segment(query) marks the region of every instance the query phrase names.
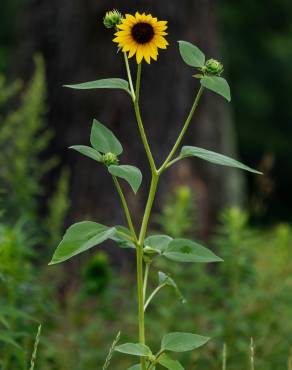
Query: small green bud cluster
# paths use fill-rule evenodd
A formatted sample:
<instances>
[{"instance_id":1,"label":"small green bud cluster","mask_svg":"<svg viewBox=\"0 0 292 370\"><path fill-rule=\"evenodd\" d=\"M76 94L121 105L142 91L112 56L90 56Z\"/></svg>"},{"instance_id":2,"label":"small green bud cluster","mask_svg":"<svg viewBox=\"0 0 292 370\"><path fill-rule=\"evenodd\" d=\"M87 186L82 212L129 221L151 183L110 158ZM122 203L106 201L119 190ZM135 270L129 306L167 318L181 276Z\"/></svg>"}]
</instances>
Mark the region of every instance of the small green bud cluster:
<instances>
[{"instance_id":1,"label":"small green bud cluster","mask_svg":"<svg viewBox=\"0 0 292 370\"><path fill-rule=\"evenodd\" d=\"M119 162L118 158L115 153L107 152L109 153L104 154L102 158L102 162L107 166L113 165L117 165Z\"/></svg>"},{"instance_id":2,"label":"small green bud cluster","mask_svg":"<svg viewBox=\"0 0 292 370\"><path fill-rule=\"evenodd\" d=\"M219 76L221 75L224 69L223 66L223 64L218 61L214 59L210 59L206 62L205 66L202 69L205 73L214 75Z\"/></svg>"},{"instance_id":3,"label":"small green bud cluster","mask_svg":"<svg viewBox=\"0 0 292 370\"><path fill-rule=\"evenodd\" d=\"M122 21L122 15L118 10L114 9L115 10L109 11L107 12L103 20L104 26L109 29L113 28L120 24Z\"/></svg>"}]
</instances>

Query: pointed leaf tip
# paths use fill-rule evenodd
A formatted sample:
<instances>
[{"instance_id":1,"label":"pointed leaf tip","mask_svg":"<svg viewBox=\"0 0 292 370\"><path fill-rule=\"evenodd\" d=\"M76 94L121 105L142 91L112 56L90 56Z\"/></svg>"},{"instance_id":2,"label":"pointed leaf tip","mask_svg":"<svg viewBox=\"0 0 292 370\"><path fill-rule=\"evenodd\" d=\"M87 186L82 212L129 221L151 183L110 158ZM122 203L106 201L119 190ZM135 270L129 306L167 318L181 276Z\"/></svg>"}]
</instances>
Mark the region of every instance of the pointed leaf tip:
<instances>
[{"instance_id":1,"label":"pointed leaf tip","mask_svg":"<svg viewBox=\"0 0 292 370\"><path fill-rule=\"evenodd\" d=\"M216 76L204 76L200 81L201 85L206 88L220 95L226 99L229 103L231 101L231 97L230 88L228 83L224 78Z\"/></svg>"},{"instance_id":2,"label":"pointed leaf tip","mask_svg":"<svg viewBox=\"0 0 292 370\"><path fill-rule=\"evenodd\" d=\"M123 151L122 145L112 131L98 121L94 119L91 131L90 142L94 149L100 152L105 154L108 153L112 153L116 155L120 155Z\"/></svg>"},{"instance_id":3,"label":"pointed leaf tip","mask_svg":"<svg viewBox=\"0 0 292 370\"><path fill-rule=\"evenodd\" d=\"M183 41L178 41L179 45L179 50L182 58L186 64L192 67L203 67L205 63L205 56L203 52L196 46L189 42Z\"/></svg>"}]
</instances>

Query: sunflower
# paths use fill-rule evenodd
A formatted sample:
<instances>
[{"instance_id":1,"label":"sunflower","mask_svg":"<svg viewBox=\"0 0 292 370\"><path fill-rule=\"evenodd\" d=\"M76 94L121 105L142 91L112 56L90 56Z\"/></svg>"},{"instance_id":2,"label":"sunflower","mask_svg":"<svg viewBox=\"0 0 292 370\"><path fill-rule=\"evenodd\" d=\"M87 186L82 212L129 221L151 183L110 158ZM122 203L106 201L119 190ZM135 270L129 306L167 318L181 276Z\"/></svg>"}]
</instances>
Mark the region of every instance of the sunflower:
<instances>
[{"instance_id":1,"label":"sunflower","mask_svg":"<svg viewBox=\"0 0 292 370\"><path fill-rule=\"evenodd\" d=\"M166 32L167 26L167 21L159 21L150 14L146 15L145 13L141 14L136 12L135 16L128 14L122 20L121 24L117 25L118 30L115 34L114 42L118 43L119 48L121 48L123 52L128 52L128 58L132 57L136 54L137 63L140 64L144 58L149 65L151 58L157 61L158 52L158 48L165 49L169 45L164 36L168 34Z\"/></svg>"}]
</instances>

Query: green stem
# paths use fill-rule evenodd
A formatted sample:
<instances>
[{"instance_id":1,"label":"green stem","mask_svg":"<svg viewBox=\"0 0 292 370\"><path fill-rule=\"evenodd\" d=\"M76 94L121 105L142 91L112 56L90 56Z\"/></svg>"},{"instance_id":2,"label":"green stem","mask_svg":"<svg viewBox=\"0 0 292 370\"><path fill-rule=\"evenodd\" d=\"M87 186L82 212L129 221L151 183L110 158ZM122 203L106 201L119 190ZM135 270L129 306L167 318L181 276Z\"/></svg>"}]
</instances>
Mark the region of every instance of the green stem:
<instances>
[{"instance_id":1,"label":"green stem","mask_svg":"<svg viewBox=\"0 0 292 370\"><path fill-rule=\"evenodd\" d=\"M139 63L137 72L136 91L136 98L134 102L134 108L137 121L140 134L148 159L151 169L152 173L157 173L156 167L151 151L146 134L144 128L141 116L139 105L140 90L141 76L141 63L140 65Z\"/></svg>"},{"instance_id":2,"label":"green stem","mask_svg":"<svg viewBox=\"0 0 292 370\"><path fill-rule=\"evenodd\" d=\"M188 128L198 104L203 92L204 88L204 87L201 86L198 92L189 114L179 135L173 147L165 161L162 165L158 171L158 174L160 174L164 171L176 152Z\"/></svg>"},{"instance_id":3,"label":"green stem","mask_svg":"<svg viewBox=\"0 0 292 370\"><path fill-rule=\"evenodd\" d=\"M136 98L135 93L135 92L132 79L131 72L128 59L127 54L126 52L122 53L124 54L125 63L127 72L128 80L132 97L132 98L134 102Z\"/></svg>"},{"instance_id":4,"label":"green stem","mask_svg":"<svg viewBox=\"0 0 292 370\"><path fill-rule=\"evenodd\" d=\"M139 343L144 344L145 344L145 330L144 311L144 307L143 284L143 245L138 244L136 249L137 269L137 283L138 305L138 311L139 333ZM141 366L141 370L145 370L146 369L146 365L145 358L141 356L140 360Z\"/></svg>"},{"instance_id":5,"label":"green stem","mask_svg":"<svg viewBox=\"0 0 292 370\"><path fill-rule=\"evenodd\" d=\"M139 236L139 244L142 245L144 244L144 241L147 230L149 220L154 200L157 188L159 178L160 177L154 174L152 176L151 184L149 192L149 194L146 206L145 211L142 222L142 224Z\"/></svg>"},{"instance_id":6,"label":"green stem","mask_svg":"<svg viewBox=\"0 0 292 370\"><path fill-rule=\"evenodd\" d=\"M144 306L144 310L145 312L147 308L150 303L154 297L163 287L167 285L166 283L159 285L151 294L147 300Z\"/></svg>"},{"instance_id":7,"label":"green stem","mask_svg":"<svg viewBox=\"0 0 292 370\"><path fill-rule=\"evenodd\" d=\"M145 271L144 275L143 292L143 298L145 302L145 300L147 289L148 280L149 272L151 263L150 261L146 263Z\"/></svg>"},{"instance_id":8,"label":"green stem","mask_svg":"<svg viewBox=\"0 0 292 370\"><path fill-rule=\"evenodd\" d=\"M129 227L135 241L136 243L137 241L137 236L135 230L130 213L127 203L125 198L121 187L116 177L114 176L112 176L119 195L121 199L122 204L124 209L125 214Z\"/></svg>"}]
</instances>

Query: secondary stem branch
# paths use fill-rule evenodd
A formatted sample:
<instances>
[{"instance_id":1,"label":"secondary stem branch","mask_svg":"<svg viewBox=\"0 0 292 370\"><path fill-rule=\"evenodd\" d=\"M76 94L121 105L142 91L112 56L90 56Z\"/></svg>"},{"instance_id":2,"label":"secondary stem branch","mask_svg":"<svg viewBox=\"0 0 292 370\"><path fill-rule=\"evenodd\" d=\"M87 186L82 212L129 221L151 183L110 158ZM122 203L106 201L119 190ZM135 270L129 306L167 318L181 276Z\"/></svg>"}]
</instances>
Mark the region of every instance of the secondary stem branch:
<instances>
[{"instance_id":1,"label":"secondary stem branch","mask_svg":"<svg viewBox=\"0 0 292 370\"><path fill-rule=\"evenodd\" d=\"M188 128L195 111L198 105L200 99L202 95L204 88L201 86L198 92L189 114L179 135L173 147L165 161L162 165L161 167L158 171L159 174L161 174L167 166L169 162L170 162L177 150Z\"/></svg>"},{"instance_id":2,"label":"secondary stem branch","mask_svg":"<svg viewBox=\"0 0 292 370\"><path fill-rule=\"evenodd\" d=\"M114 176L113 175L113 180L117 189L119 195L121 199L127 221L135 242L137 242L137 236L135 230L130 213L127 203L120 185L116 177Z\"/></svg>"}]
</instances>

